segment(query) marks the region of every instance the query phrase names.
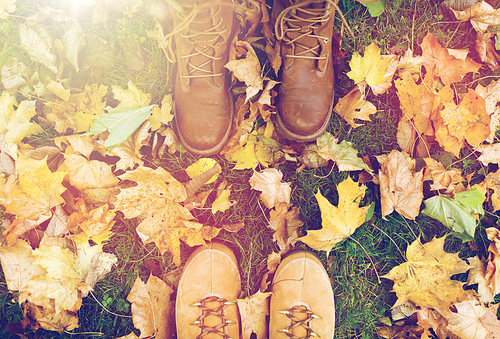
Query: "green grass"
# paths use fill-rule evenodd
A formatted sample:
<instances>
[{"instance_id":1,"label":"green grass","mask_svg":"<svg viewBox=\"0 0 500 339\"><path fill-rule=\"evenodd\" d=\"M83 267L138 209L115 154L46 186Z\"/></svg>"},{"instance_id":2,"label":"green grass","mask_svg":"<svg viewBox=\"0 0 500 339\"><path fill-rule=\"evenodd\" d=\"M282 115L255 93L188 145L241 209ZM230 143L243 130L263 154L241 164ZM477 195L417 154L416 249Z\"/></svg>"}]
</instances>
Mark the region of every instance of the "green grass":
<instances>
[{"instance_id":1,"label":"green grass","mask_svg":"<svg viewBox=\"0 0 500 339\"><path fill-rule=\"evenodd\" d=\"M425 242L448 233L441 223L420 214L415 221L409 221L394 213L385 219L381 219L379 187L369 182L364 204L376 203L373 225L368 223L358 229L351 238L336 246L327 257L323 251L317 253L323 262L331 280L336 300L336 339L353 338L377 338L375 330L378 318L388 315L396 299L391 282L377 277L388 273L390 269L404 261L400 253L420 235ZM143 245L135 231L137 220L125 220L120 213L113 228L114 234L103 249L118 256L118 264L104 279L97 284L92 296L85 298L78 314L81 326L70 335L39 330L37 338L86 338L94 337L113 338L125 335L134 330L126 298L137 276L145 281L151 272L172 283L181 271L172 263L171 253L161 255L153 244ZM345 33L342 47L346 54L337 78L335 95L337 99L348 93L355 84L345 74L350 70L349 61L353 53L363 54L364 48L373 42L380 46L384 54L395 48L403 51L410 46L418 56L421 52L419 45L427 32L431 32L443 46L474 50L474 34L470 25L453 23L440 24L438 7L428 0L388 1L386 10L379 18L371 18L366 8L354 0L340 0L339 5L355 35L353 39ZM114 85L125 87L130 79L142 90L152 94L152 103L160 103L163 95L172 89L172 67L155 41L147 38L146 31L155 25L147 9L153 1L143 1L147 7L130 17L118 10L108 12L108 20L94 24L91 12L78 13L77 19L84 28L106 40L116 42L120 38L132 38L141 44L144 61L144 69L132 73L124 64L120 50L116 47L114 66L107 69L93 69L75 74L68 65L65 72L78 84L101 82L110 89ZM233 165L222 157L214 157L222 167L222 174L218 182L225 178L232 191L230 199L239 202L229 210L214 216L210 211L200 209L192 212L199 221L211 225L222 225L243 221L246 227L235 234L222 230L217 238L228 244L235 252L239 261L242 278L244 297L256 292L263 276L267 255L278 249L272 240L272 230L266 227L270 213L259 200L259 192L250 189L249 181L252 170L232 170ZM333 114L328 131L340 139L352 142L362 155L373 157L397 149L396 133L398 118L401 114L395 89L391 88L386 94L378 96L369 93L368 98L379 110L361 127L353 130L338 114ZM300 232L321 228L321 216L314 194L319 190L333 205L338 203L337 185L349 175L329 166L317 169L307 168L297 173L297 163L286 162L278 166L284 175L283 180L292 184L292 203L300 207L300 217L305 223ZM34 63L19 46L18 22L38 11L32 0L17 0L17 17L0 20L0 66L14 55L33 71L37 70L41 76L48 73L44 68ZM18 338L5 331L6 325L21 322L23 315L15 300L16 296L8 291L2 271L0 275L0 338ZM186 182L188 177L184 169L199 158L186 153L165 154L159 163L155 164L147 157L147 165L162 166L181 182ZM484 234L485 227L499 224L497 215L487 215L478 229L475 242L482 253L488 244ZM477 79L494 74L483 66L479 74L467 76L457 87L459 91L472 86ZM464 258L471 253L461 243L449 237L446 243L446 250L457 252ZM477 172L482 168L474 158L456 164L467 173ZM59 24L48 18L42 22L54 38L60 38L62 32ZM29 144L38 145L48 144L56 132L47 130L45 134L29 139ZM70 2L46 1L48 5L70 11ZM183 244L181 255L184 263L193 249ZM482 180L481 175L476 173L475 180ZM485 86L490 79L485 79L480 81ZM211 193L209 201L215 198Z\"/></svg>"}]
</instances>

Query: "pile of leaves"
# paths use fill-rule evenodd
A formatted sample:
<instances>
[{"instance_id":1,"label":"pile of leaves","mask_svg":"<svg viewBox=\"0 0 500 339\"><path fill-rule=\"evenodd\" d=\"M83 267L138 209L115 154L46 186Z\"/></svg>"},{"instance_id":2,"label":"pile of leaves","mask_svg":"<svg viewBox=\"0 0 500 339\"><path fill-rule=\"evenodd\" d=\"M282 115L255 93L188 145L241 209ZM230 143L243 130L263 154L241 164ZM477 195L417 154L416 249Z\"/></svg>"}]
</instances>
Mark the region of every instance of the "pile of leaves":
<instances>
[{"instance_id":1,"label":"pile of leaves","mask_svg":"<svg viewBox=\"0 0 500 339\"><path fill-rule=\"evenodd\" d=\"M276 112L274 105L276 78L281 62L269 33L269 19L265 1L255 2L250 8L238 7L243 35L231 45L233 58L225 66L232 71L236 113L230 139L217 158L201 158L185 170L187 180L181 181L158 164L165 154L182 155L185 151L172 130L172 97L168 93L158 104L151 103L151 96L130 81L125 89L116 84L109 88L99 83L74 86L67 76L104 68L115 58L111 43L87 31L63 11L43 6L37 15L19 21L20 46L37 68L34 72L16 57L5 62L1 69L3 89L0 99L0 166L0 200L5 209L1 239L0 259L9 291L13 291L25 314L21 327L64 332L79 328L78 311L84 299L120 259L103 251L103 244L110 239L117 214L137 221L136 233L144 244L153 242L162 255L170 255L175 266L182 267L181 242L192 248L218 237L222 229L237 233L245 224L213 225L198 221L193 210L208 209L213 214L230 213L234 205L244 203L230 199L231 193L218 160L230 163L233 171L251 171L250 188L260 192L260 199L266 210L277 251L268 257L267 272L257 293L238 301L243 323L243 339L255 333L258 339L267 337L265 318L271 278L282 256L302 243L315 250L328 252L347 239L361 226L372 227L375 209L380 209L382 219L394 212L412 221L421 213L438 220L451 230L449 234L472 246L477 225L484 214L500 211L499 171L487 171L500 161L498 140L500 85L497 79L485 87L471 85L462 93L454 88L466 74L487 66L494 69L493 58L499 57L492 46L479 64L468 56L468 51L444 48L430 32L420 44L422 55L415 55L410 48L402 55L381 55L380 47L371 43L362 55L355 53L349 63L351 71L346 74L355 83L351 91L333 108L354 130L367 123L378 108L367 100L368 94L382 95L395 86L402 113L398 123L397 138L400 149L374 158L360 157L354 145L327 132L311 144L290 142L277 135L271 118ZM420 338L493 338L500 333L500 323L494 298L500 291L500 232L493 227L486 230L490 243L487 256L464 259L444 251L444 236L423 244L420 238L407 247L405 262L382 277L393 281L397 300L392 323L378 329L380 335L387 338L410 332ZM335 207L318 191L315 197L321 211L322 229L301 233L300 208L291 202L292 188L278 168L286 162L296 164L296 171L327 166L354 174L337 186L339 201ZM170 298L174 288L152 274L146 283L138 277L127 299L132 305L132 317L141 337L167 338L172 328L169 323L173 310ZM483 1L463 11L456 11L457 20L470 20L479 40L491 25L500 25L500 12ZM465 148L484 165L482 182L474 174L464 175L445 159L459 158ZM158 22L148 34L164 48L169 36ZM51 37L41 23L47 20L59 24L64 31L60 38ZM127 51L134 50L134 43L121 42L123 60L131 67L139 67ZM15 0L8 1L0 6L0 20L16 13ZM374 201L366 201L365 192L369 183L381 193ZM30 141L49 131L55 134L42 145ZM129 1L122 10L132 17L139 3ZM451 276L469 271L466 283L455 280ZM247 34L257 26L262 27L263 37ZM409 326L404 319L416 314L418 319ZM96 16L108 13L96 7ZM207 199L215 191L216 199Z\"/></svg>"}]
</instances>

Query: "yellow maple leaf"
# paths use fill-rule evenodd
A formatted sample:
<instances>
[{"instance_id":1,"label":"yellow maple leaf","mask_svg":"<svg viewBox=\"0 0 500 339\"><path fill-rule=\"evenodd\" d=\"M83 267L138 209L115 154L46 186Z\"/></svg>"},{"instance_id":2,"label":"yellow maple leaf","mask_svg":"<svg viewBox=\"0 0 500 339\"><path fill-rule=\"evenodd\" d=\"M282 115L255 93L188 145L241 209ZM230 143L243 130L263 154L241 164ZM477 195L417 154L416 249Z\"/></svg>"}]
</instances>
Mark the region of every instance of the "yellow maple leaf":
<instances>
[{"instance_id":1,"label":"yellow maple leaf","mask_svg":"<svg viewBox=\"0 0 500 339\"><path fill-rule=\"evenodd\" d=\"M0 149L11 156L12 158L17 159L18 155L18 146L21 142L22 139L33 134L40 133L42 130L40 126L34 123L30 123L30 119L36 114L34 101L22 101L17 108L17 110L14 110L14 105L17 105L15 98L6 92L4 91L0 97Z\"/></svg>"},{"instance_id":2,"label":"yellow maple leaf","mask_svg":"<svg viewBox=\"0 0 500 339\"><path fill-rule=\"evenodd\" d=\"M211 169L215 166L217 166L218 170L216 174L212 176L209 180L204 183L208 184L216 181L221 171L221 167L220 166L215 159L209 158L201 158L186 168L186 172L191 179L204 173Z\"/></svg>"},{"instance_id":3,"label":"yellow maple leaf","mask_svg":"<svg viewBox=\"0 0 500 339\"><path fill-rule=\"evenodd\" d=\"M231 190L227 189L228 190L223 190L219 192L217 197L212 204L212 214L214 214L218 211L224 212L225 211L235 204L235 203L229 201L229 197L231 193Z\"/></svg>"},{"instance_id":4,"label":"yellow maple leaf","mask_svg":"<svg viewBox=\"0 0 500 339\"><path fill-rule=\"evenodd\" d=\"M467 9L461 11L457 11L452 9L457 19L462 21L469 20L471 24L476 31L481 32L486 31L489 25L496 25L500 24L500 9L496 9L489 4L485 1L479 1Z\"/></svg>"},{"instance_id":5,"label":"yellow maple leaf","mask_svg":"<svg viewBox=\"0 0 500 339\"><path fill-rule=\"evenodd\" d=\"M128 81L128 89L124 89L116 85L112 86L113 95L116 100L120 101L120 104L116 107L140 107L149 105L151 98L151 94L146 94L135 86L132 81Z\"/></svg>"},{"instance_id":6,"label":"yellow maple leaf","mask_svg":"<svg viewBox=\"0 0 500 339\"><path fill-rule=\"evenodd\" d=\"M80 155L74 154L65 154L65 161L62 168L66 169L68 172L68 178L71 185L79 190L83 190L91 188L104 188L116 186L120 180L112 173L110 165L98 160L89 160Z\"/></svg>"},{"instance_id":7,"label":"yellow maple leaf","mask_svg":"<svg viewBox=\"0 0 500 339\"><path fill-rule=\"evenodd\" d=\"M282 183L281 181L283 176L282 172L274 168L265 169L260 172L255 171L249 181L251 188L262 192L260 199L265 203L266 207L271 209L281 202L290 203L291 188L289 183Z\"/></svg>"},{"instance_id":8,"label":"yellow maple leaf","mask_svg":"<svg viewBox=\"0 0 500 339\"><path fill-rule=\"evenodd\" d=\"M387 80L385 76L391 62L392 58L388 58L382 59L380 53L380 48L375 44L373 43L365 48L365 52L363 57L356 53L354 53L350 62L351 71L347 73L348 77L354 80L356 84L360 83L364 81L370 86L384 84Z\"/></svg>"},{"instance_id":9,"label":"yellow maple leaf","mask_svg":"<svg viewBox=\"0 0 500 339\"><path fill-rule=\"evenodd\" d=\"M172 94L168 94L163 97L161 104L161 108L157 106L153 108L151 116L147 119L150 121L152 131L156 131L160 128L162 124L167 124L172 121L174 116L172 113L172 109L173 105L172 100Z\"/></svg>"},{"instance_id":10,"label":"yellow maple leaf","mask_svg":"<svg viewBox=\"0 0 500 339\"><path fill-rule=\"evenodd\" d=\"M334 111L344 118L352 127L356 128L362 125L355 122L354 119L358 119L368 121L370 121L370 115L376 113L377 109L373 104L365 99L364 95L360 91L358 86L356 86L345 96L339 100L336 106L335 105Z\"/></svg>"},{"instance_id":11,"label":"yellow maple leaf","mask_svg":"<svg viewBox=\"0 0 500 339\"><path fill-rule=\"evenodd\" d=\"M51 172L47 165L46 159L41 160L27 159L21 153L16 163L18 174L17 178L13 174L8 181L5 203L6 212L16 215L16 219L3 234L2 238L6 238L10 245L13 245L18 237L29 230L35 227L52 216L52 208L65 202L61 195L66 189L62 184L63 178L67 172Z\"/></svg>"},{"instance_id":12,"label":"yellow maple leaf","mask_svg":"<svg viewBox=\"0 0 500 339\"><path fill-rule=\"evenodd\" d=\"M337 244L345 240L360 226L365 222L366 215L370 206L359 207L360 200L364 197L366 186L362 185L360 186L349 177L337 186L339 198L338 206L333 206L326 198L322 196L320 190L315 196L320 208L322 219L322 228L319 230L309 230L306 236L296 239L302 241L315 250L326 251L328 255L332 248Z\"/></svg>"},{"instance_id":13,"label":"yellow maple leaf","mask_svg":"<svg viewBox=\"0 0 500 339\"><path fill-rule=\"evenodd\" d=\"M142 155L140 152L141 147L148 144L148 140L151 135L149 132L150 124L147 120L129 137L119 145L113 148L110 153L113 155L119 156L120 158L116 164L116 169L126 170L130 168L134 168L135 164L143 165Z\"/></svg>"},{"instance_id":14,"label":"yellow maple leaf","mask_svg":"<svg viewBox=\"0 0 500 339\"><path fill-rule=\"evenodd\" d=\"M460 259L457 253L446 253L443 249L445 237L432 239L434 240L422 245L419 239L408 246L406 257L408 261L393 268L388 274L383 277L394 281L393 291L397 294L398 300L395 306L410 301L423 308L433 308L446 309L456 302L459 302L468 298L466 291L461 287L465 284L456 280L451 280L450 276L464 272L471 268L466 262Z\"/></svg>"}]
</instances>

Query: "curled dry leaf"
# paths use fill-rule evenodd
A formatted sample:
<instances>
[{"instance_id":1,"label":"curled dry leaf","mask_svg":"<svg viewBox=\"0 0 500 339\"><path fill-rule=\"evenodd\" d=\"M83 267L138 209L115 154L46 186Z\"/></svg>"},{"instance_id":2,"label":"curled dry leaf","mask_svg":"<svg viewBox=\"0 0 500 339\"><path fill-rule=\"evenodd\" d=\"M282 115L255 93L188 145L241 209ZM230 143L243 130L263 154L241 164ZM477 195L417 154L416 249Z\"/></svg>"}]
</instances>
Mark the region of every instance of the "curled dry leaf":
<instances>
[{"instance_id":1,"label":"curled dry leaf","mask_svg":"<svg viewBox=\"0 0 500 339\"><path fill-rule=\"evenodd\" d=\"M127 298L131 305L133 322L135 327L140 330L140 338L144 338L153 336L160 339L166 339L170 337L172 329L171 317L172 307L170 300L170 295L174 292L166 283L156 276L150 275L145 285L138 276Z\"/></svg>"},{"instance_id":2,"label":"curled dry leaf","mask_svg":"<svg viewBox=\"0 0 500 339\"><path fill-rule=\"evenodd\" d=\"M420 213L420 208L423 198L423 171L415 173L411 170L412 164L409 158L399 151L393 150L389 155L386 161L381 166L379 174L381 195L382 217L384 217L395 211L410 219L414 220L416 216Z\"/></svg>"},{"instance_id":3,"label":"curled dry leaf","mask_svg":"<svg viewBox=\"0 0 500 339\"><path fill-rule=\"evenodd\" d=\"M265 169L259 173L255 171L249 181L252 188L261 191L260 199L262 200L266 207L270 209L276 206L278 203L283 202L289 204L290 200L291 188L289 183L282 183L281 181L283 174L277 169L272 168L270 169Z\"/></svg>"},{"instance_id":4,"label":"curled dry leaf","mask_svg":"<svg viewBox=\"0 0 500 339\"><path fill-rule=\"evenodd\" d=\"M487 64L492 71L496 71L500 70L500 56L496 50L494 46L494 38L497 34L494 32L477 32L475 46L475 48L479 55L481 61Z\"/></svg>"},{"instance_id":5,"label":"curled dry leaf","mask_svg":"<svg viewBox=\"0 0 500 339\"><path fill-rule=\"evenodd\" d=\"M270 211L270 221L268 227L274 229L273 239L277 244L279 248L283 251L289 246L294 244L298 237L297 228L303 226L304 222L299 219L300 211L298 206L292 207L294 205L283 202L276 203L275 209Z\"/></svg>"},{"instance_id":6,"label":"curled dry leaf","mask_svg":"<svg viewBox=\"0 0 500 339\"><path fill-rule=\"evenodd\" d=\"M340 99L334 109L334 111L344 118L351 126L355 128L363 125L357 124L354 119L358 119L368 121L370 121L370 115L376 113L377 109L371 102L367 101L363 94L360 90L358 86L355 86L347 95Z\"/></svg>"},{"instance_id":7,"label":"curled dry leaf","mask_svg":"<svg viewBox=\"0 0 500 339\"><path fill-rule=\"evenodd\" d=\"M461 339L446 329L448 323L446 319L436 310L429 308L425 308L417 311L418 325L424 329L424 333L422 335L422 339L429 339L433 337L433 336L430 330L432 329L438 338Z\"/></svg>"},{"instance_id":8,"label":"curled dry leaf","mask_svg":"<svg viewBox=\"0 0 500 339\"><path fill-rule=\"evenodd\" d=\"M261 68L259 60L252 46L246 41L235 41L235 46L245 51L245 52L241 59L235 60L231 60L224 66L228 69L233 72L234 76L239 80L243 82L247 85L245 102L254 96L261 90L263 89L263 80L261 76Z\"/></svg>"},{"instance_id":9,"label":"curled dry leaf","mask_svg":"<svg viewBox=\"0 0 500 339\"><path fill-rule=\"evenodd\" d=\"M119 156L120 158L116 164L116 170L125 170L134 168L137 165L143 165L142 155L140 152L141 147L147 145L150 135L149 131L150 127L150 121L145 121L136 131L118 146L112 149L110 153L113 155Z\"/></svg>"},{"instance_id":10,"label":"curled dry leaf","mask_svg":"<svg viewBox=\"0 0 500 339\"><path fill-rule=\"evenodd\" d=\"M365 170L371 173L371 170L358 155L358 151L354 148L352 143L345 140L339 143L337 138L335 138L330 132L326 132L316 140L317 146L316 152L326 160L331 160L336 163L340 171L350 171Z\"/></svg>"},{"instance_id":11,"label":"curled dry leaf","mask_svg":"<svg viewBox=\"0 0 500 339\"><path fill-rule=\"evenodd\" d=\"M268 292L264 293L259 291L257 293L244 299L238 299L237 302L238 307L241 317L242 335L242 339L250 339L252 333L255 333L257 339L263 339L267 338L267 331L266 316L269 312L269 301L268 299L272 292Z\"/></svg>"},{"instance_id":12,"label":"curled dry leaf","mask_svg":"<svg viewBox=\"0 0 500 339\"><path fill-rule=\"evenodd\" d=\"M455 185L462 181L461 171L455 168L449 169L451 170L446 170L443 165L439 162L432 158L424 158L427 166L427 170L425 174L424 181L427 180L432 179L431 190L435 190L446 189L445 193L453 193L455 189Z\"/></svg>"},{"instance_id":13,"label":"curled dry leaf","mask_svg":"<svg viewBox=\"0 0 500 339\"><path fill-rule=\"evenodd\" d=\"M500 232L497 228L486 228L486 233L488 238L491 242L488 249L489 253L486 269L485 276L488 286L491 290L493 295L497 295L500 291Z\"/></svg>"}]
</instances>

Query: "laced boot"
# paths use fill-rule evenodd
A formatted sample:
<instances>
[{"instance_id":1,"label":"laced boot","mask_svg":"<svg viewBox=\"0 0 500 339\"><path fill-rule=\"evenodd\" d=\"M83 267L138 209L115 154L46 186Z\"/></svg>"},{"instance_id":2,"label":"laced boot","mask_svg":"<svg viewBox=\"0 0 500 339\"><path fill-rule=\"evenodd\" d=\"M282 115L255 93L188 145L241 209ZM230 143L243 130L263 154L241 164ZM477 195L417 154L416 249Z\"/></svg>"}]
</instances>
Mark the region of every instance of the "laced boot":
<instances>
[{"instance_id":1,"label":"laced boot","mask_svg":"<svg viewBox=\"0 0 500 339\"><path fill-rule=\"evenodd\" d=\"M279 76L280 84L276 103L277 113L274 117L278 129L286 138L302 142L314 140L323 134L327 127L330 119L333 106L335 77L334 73L332 48L339 49L338 42L333 37L333 30L336 0L274 0L272 15L275 25L275 32L280 55L282 59L282 64Z\"/></svg>"},{"instance_id":2,"label":"laced boot","mask_svg":"<svg viewBox=\"0 0 500 339\"><path fill-rule=\"evenodd\" d=\"M182 339L238 339L240 334L240 323L236 300L241 292L241 283L236 259L232 251L223 244L213 242L206 246L200 247L193 252L186 264L178 285L175 314L176 314L177 338Z\"/></svg>"},{"instance_id":3,"label":"laced boot","mask_svg":"<svg viewBox=\"0 0 500 339\"><path fill-rule=\"evenodd\" d=\"M229 92L228 71L224 66L228 61L229 45L232 38L234 13L232 0L184 0L170 6L174 24L174 30L167 36L168 44L168 50L167 55L170 62L177 61L177 68L174 89L175 111L175 123L178 136L182 143L190 152L195 154L210 155L218 153L226 142L229 136L234 108L233 100ZM175 53L174 53L171 40L175 40Z\"/></svg>"},{"instance_id":4,"label":"laced boot","mask_svg":"<svg viewBox=\"0 0 500 339\"><path fill-rule=\"evenodd\" d=\"M270 308L269 339L300 339L313 338L334 339L335 318L334 297L329 278L321 262L312 253L301 251L292 253L283 260L278 267L273 278Z\"/></svg>"}]
</instances>

